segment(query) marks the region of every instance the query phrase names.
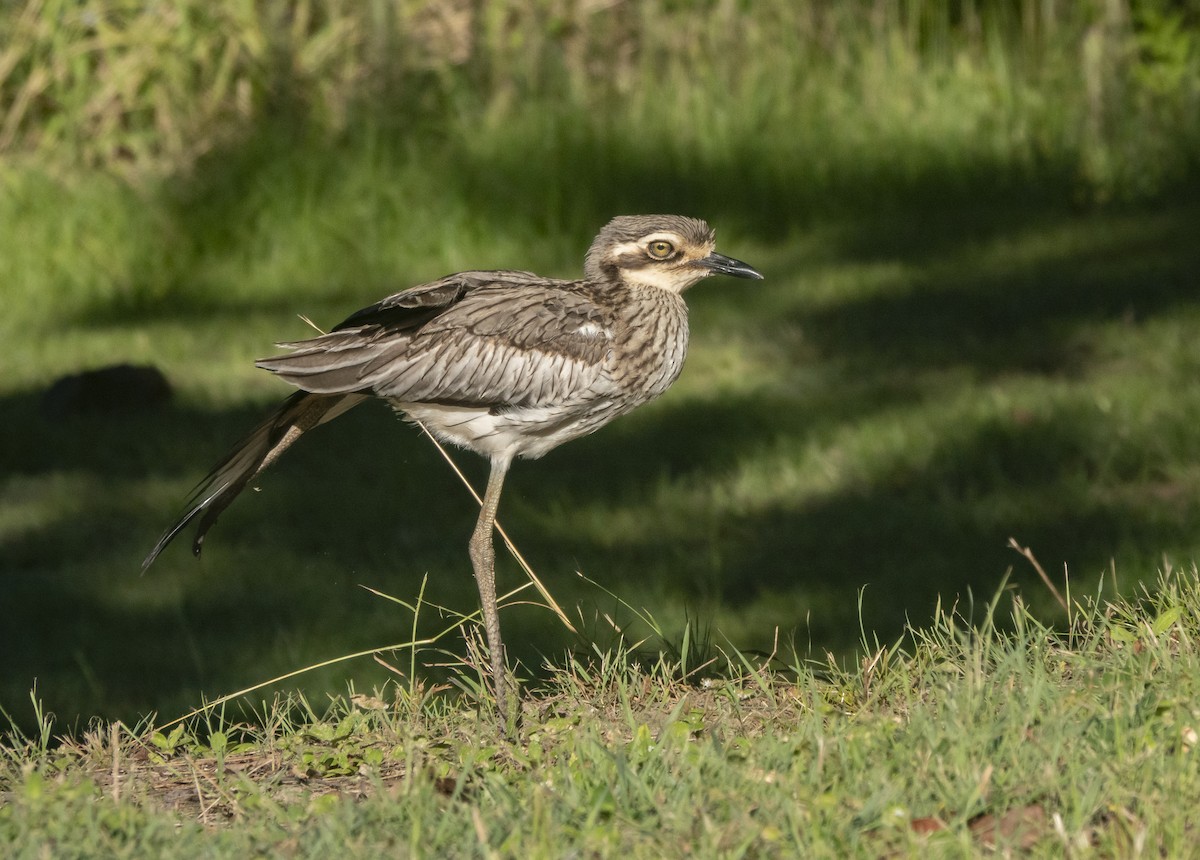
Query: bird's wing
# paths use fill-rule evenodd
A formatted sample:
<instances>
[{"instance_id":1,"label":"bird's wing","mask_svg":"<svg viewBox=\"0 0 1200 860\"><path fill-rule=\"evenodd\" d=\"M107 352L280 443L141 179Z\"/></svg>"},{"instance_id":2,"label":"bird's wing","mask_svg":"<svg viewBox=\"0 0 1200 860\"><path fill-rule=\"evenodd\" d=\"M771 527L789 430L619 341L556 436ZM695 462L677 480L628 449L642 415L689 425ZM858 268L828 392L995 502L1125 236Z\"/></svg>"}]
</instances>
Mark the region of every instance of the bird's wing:
<instances>
[{"instance_id":1,"label":"bird's wing","mask_svg":"<svg viewBox=\"0 0 1200 860\"><path fill-rule=\"evenodd\" d=\"M254 477L267 467L305 432L338 416L365 398L355 394L327 396L315 395L301 391L294 394L236 445L195 488L179 518L162 536L143 562L142 569L147 569L170 542L191 522L199 517L199 524L193 546L194 555L199 555L206 534L220 515Z\"/></svg>"},{"instance_id":2,"label":"bird's wing","mask_svg":"<svg viewBox=\"0 0 1200 860\"><path fill-rule=\"evenodd\" d=\"M614 315L578 282L553 281L522 272L467 272L397 294L354 314L328 335L285 345L293 352L257 363L306 391L324 393L368 392L398 401L496 407L563 404L592 390L600 379L613 337Z\"/></svg>"},{"instance_id":3,"label":"bird's wing","mask_svg":"<svg viewBox=\"0 0 1200 860\"><path fill-rule=\"evenodd\" d=\"M477 286L488 276L507 274L534 278L530 273L464 272L394 294L374 304L355 312L333 328L333 332L357 329L374 325L398 331L415 329L462 299L466 292Z\"/></svg>"}]
</instances>

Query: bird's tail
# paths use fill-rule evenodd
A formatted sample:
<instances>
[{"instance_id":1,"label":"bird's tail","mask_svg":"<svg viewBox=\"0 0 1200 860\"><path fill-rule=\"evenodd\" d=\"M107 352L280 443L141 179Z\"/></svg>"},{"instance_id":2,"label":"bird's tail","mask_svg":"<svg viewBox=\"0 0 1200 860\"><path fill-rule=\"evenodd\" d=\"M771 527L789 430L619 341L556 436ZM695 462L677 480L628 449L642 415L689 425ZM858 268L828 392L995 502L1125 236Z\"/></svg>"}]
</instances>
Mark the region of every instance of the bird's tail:
<instances>
[{"instance_id":1,"label":"bird's tail","mask_svg":"<svg viewBox=\"0 0 1200 860\"><path fill-rule=\"evenodd\" d=\"M178 520L164 533L141 565L144 572L162 551L189 523L198 518L199 522L193 544L193 553L199 556L206 533L213 526L220 515L253 478L269 466L305 432L320 424L333 419L365 399L363 394L317 394L301 391L292 395L269 417L241 440L227 456L219 462L197 486Z\"/></svg>"}]
</instances>

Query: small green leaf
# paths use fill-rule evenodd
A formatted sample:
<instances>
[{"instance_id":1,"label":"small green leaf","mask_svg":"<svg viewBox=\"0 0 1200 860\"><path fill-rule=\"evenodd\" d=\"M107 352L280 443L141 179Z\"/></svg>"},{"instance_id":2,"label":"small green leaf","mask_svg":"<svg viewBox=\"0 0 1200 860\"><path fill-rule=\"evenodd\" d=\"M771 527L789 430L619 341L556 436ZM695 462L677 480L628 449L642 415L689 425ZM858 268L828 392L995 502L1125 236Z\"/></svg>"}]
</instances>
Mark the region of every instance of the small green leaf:
<instances>
[{"instance_id":1,"label":"small green leaf","mask_svg":"<svg viewBox=\"0 0 1200 860\"><path fill-rule=\"evenodd\" d=\"M1137 634L1123 627L1115 625L1109 628L1109 635L1115 641L1123 643L1131 643L1136 642L1138 638Z\"/></svg>"},{"instance_id":2,"label":"small green leaf","mask_svg":"<svg viewBox=\"0 0 1200 860\"><path fill-rule=\"evenodd\" d=\"M1183 611L1183 606L1177 605L1164 610L1152 623L1151 628L1152 632L1157 636L1164 634L1181 618Z\"/></svg>"},{"instance_id":3,"label":"small green leaf","mask_svg":"<svg viewBox=\"0 0 1200 860\"><path fill-rule=\"evenodd\" d=\"M655 746L654 739L648 726L643 723L638 726L634 736L627 746L627 753L632 762L644 762Z\"/></svg>"},{"instance_id":4,"label":"small green leaf","mask_svg":"<svg viewBox=\"0 0 1200 860\"><path fill-rule=\"evenodd\" d=\"M683 720L677 720L668 724L660 736L660 742L671 747L680 747L686 744L692 733L692 728L690 724Z\"/></svg>"}]
</instances>

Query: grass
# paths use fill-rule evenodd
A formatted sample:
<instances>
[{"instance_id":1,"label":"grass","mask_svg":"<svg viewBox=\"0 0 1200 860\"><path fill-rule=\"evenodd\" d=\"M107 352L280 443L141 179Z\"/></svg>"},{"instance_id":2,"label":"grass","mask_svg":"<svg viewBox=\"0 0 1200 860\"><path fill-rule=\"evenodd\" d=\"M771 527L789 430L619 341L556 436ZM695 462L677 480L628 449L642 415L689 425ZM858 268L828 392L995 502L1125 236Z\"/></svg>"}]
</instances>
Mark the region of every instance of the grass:
<instances>
[{"instance_id":1,"label":"grass","mask_svg":"<svg viewBox=\"0 0 1200 860\"><path fill-rule=\"evenodd\" d=\"M727 668L702 683L682 678L679 664L660 657L645 663L621 648L598 650L555 666L539 690L525 699L525 726L518 743L499 740L489 718L418 685L395 684L369 694L348 693L321 707L295 696L264 703L243 718L228 714L166 728L97 724L73 742L49 744L50 726L0 748L0 832L13 857L80 854L222 856L256 853L291 856L408 854L561 856L565 853L633 856L966 856L992 852L1025 856L1187 854L1195 839L1194 797L1200 784L1198 739L1200 581L1194 569L1161 577L1152 589L1126 599L1075 598L1068 633L1043 626L1014 591L1004 587L986 604L943 607L893 646L865 640L861 662L816 664L778 654L774 660L713 651Z\"/></svg>"},{"instance_id":2,"label":"grass","mask_svg":"<svg viewBox=\"0 0 1200 860\"><path fill-rule=\"evenodd\" d=\"M1029 566L1005 546L1011 536L1030 546L1056 576L1065 565L1084 589L1111 567L1131 581L1194 558L1198 410L1191 382L1200 363L1193 289L1195 207L1167 202L1153 208L1054 213L1037 204L1001 213L959 209L829 220L776 240L754 239L717 215L724 249L758 265L770 278L760 289L712 282L694 293L694 346L684 377L664 400L513 474L501 518L561 604L619 613L610 598L571 575L578 569L678 632L688 617L704 619L742 649L769 649L776 627L802 645L848 652L858 640L857 589L864 588L862 622L888 639L939 597L988 590L1013 566L1018 584L1035 582ZM491 251L462 251L476 261L416 256L389 281L354 255L317 254L281 227L264 224L227 249L201 233L181 232L205 243L187 281L157 303L92 293L25 274L10 306L0 516L8 601L18 607L0 633L9 662L0 702L19 717L35 680L47 707L67 720L99 714L132 722L145 712L183 713L196 702L320 660L397 641L394 609L357 586L409 597L428 574L431 601L463 612L476 606L463 546L474 516L472 501L429 444L378 408L366 407L313 434L222 519L199 565L180 547L142 578L136 567L193 482L286 391L251 367L274 340L304 335L298 311L325 325L394 287L464 265L525 265L514 246L528 238L535 269L573 272L586 237L566 251L520 224ZM39 412L39 391L61 374L116 361L154 363L177 386L174 404L158 411L49 420ZM136 246L160 235L89 208L90 185L76 197L46 199L31 228L87 220L102 246L136 272ZM530 668L577 643L548 612L518 606L505 614L515 654ZM308 168L275 164L258 193L285 202ZM304 680L312 695L344 685L340 667ZM352 670L368 687L385 676L367 664ZM1030 599L1051 620L1057 611L1036 587ZM127 220L162 210L122 206ZM501 584L519 581L515 566L501 566ZM459 457L478 485L483 465ZM25 250L74 246L32 239ZM272 205L258 221L282 217Z\"/></svg>"},{"instance_id":3,"label":"grass","mask_svg":"<svg viewBox=\"0 0 1200 860\"><path fill-rule=\"evenodd\" d=\"M384 831L434 854L567 842L596 853L864 854L979 851L988 826L1019 846L1014 822L1032 823L1035 852L1176 850L1192 832L1187 808L1166 799L1195 795L1190 683L1195 584L1176 573L1159 589L1154 573L1194 568L1200 495L1200 314L1195 303L1200 54L1194 3L793 3L489 4L464 55L450 42L409 43L421 4L140 4L89 24L93 5L44 1L4 8L0 54L0 340L1 707L30 740L8 742L0 829L34 854L47 834L65 846L89 829L117 854L172 838L212 853L370 843ZM299 445L221 519L199 564L175 547L143 578L136 568L195 480L287 390L251 366L275 341L307 335L300 313L325 326L395 290L461 268L512 267L575 276L590 237L613 213L667 210L703 215L719 228L719 248L763 270L763 285L709 282L691 293L693 346L683 378L661 401L510 475L500 519L582 634L522 600L504 609L506 639L531 694L524 742L506 746L489 735L456 632L402 661L404 683L372 660L333 664L285 683L280 698L154 739L153 728L206 700L334 657L436 635L477 606L465 552L474 503L428 441L378 407L362 407ZM160 409L51 417L40 398L57 377L122 361L157 365L174 385L174 400ZM664 663L696 665L697 650L782 657L768 669L681 673L621 655L621 645L653 634ZM1014 537L1075 593L1102 596L1074 624L1008 542ZM1003 613L911 623L1006 583ZM424 590L416 623L381 592L411 603ZM515 563L501 560L501 588L523 581ZM378 693L315 707L348 689ZM476 485L484 464L459 457ZM163 29L168 11L192 23Z\"/></svg>"}]
</instances>

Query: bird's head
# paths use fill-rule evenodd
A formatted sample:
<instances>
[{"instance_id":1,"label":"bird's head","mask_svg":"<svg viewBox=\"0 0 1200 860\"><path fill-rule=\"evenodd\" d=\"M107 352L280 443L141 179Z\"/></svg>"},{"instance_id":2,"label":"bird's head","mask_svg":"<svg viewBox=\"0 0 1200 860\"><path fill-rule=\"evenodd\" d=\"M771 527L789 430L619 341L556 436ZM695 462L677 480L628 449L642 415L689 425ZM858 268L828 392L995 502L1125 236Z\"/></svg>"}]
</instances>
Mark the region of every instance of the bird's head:
<instances>
[{"instance_id":1,"label":"bird's head","mask_svg":"<svg viewBox=\"0 0 1200 860\"><path fill-rule=\"evenodd\" d=\"M617 282L632 286L653 287L680 293L709 275L724 274L743 278L762 279L762 275L746 263L715 253L714 230L702 220L676 215L652 215L648 216L623 216L615 218L602 229L590 247L585 260L585 274L589 280Z\"/></svg>"}]
</instances>

